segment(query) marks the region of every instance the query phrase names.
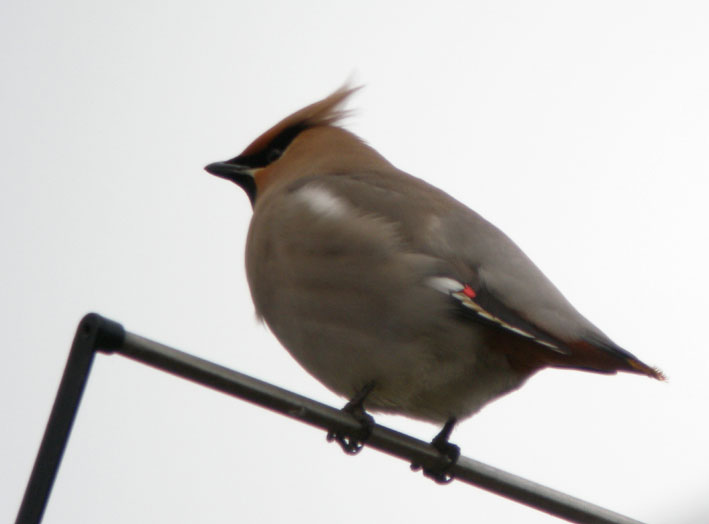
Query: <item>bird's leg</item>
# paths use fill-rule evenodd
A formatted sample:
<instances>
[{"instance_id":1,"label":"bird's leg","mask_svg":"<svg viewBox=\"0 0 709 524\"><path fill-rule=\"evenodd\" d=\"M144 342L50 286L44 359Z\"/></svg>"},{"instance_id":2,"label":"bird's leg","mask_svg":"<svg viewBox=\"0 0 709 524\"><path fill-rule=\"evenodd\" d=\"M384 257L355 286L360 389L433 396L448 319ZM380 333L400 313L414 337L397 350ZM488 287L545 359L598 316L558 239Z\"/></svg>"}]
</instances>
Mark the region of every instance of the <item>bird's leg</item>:
<instances>
[{"instance_id":1,"label":"bird's leg","mask_svg":"<svg viewBox=\"0 0 709 524\"><path fill-rule=\"evenodd\" d=\"M449 442L450 435L457 421L455 417L451 417L445 424L440 432L432 440L431 444L441 455L441 461L432 468L423 468L423 474L437 482L443 484L450 483L454 477L450 472L451 468L455 465L460 455L460 448L456 445ZM417 464L412 464L410 468L414 471L421 469L421 465Z\"/></svg>"},{"instance_id":2,"label":"bird's leg","mask_svg":"<svg viewBox=\"0 0 709 524\"><path fill-rule=\"evenodd\" d=\"M371 434L374 423L373 417L366 413L363 405L366 398L373 389L375 385L373 381L366 384L342 409L342 411L350 414L361 424L361 428L357 431L351 434L344 433L339 431L328 431L327 438L328 441L337 441L345 452L349 454L357 454L363 448L364 444Z\"/></svg>"}]
</instances>

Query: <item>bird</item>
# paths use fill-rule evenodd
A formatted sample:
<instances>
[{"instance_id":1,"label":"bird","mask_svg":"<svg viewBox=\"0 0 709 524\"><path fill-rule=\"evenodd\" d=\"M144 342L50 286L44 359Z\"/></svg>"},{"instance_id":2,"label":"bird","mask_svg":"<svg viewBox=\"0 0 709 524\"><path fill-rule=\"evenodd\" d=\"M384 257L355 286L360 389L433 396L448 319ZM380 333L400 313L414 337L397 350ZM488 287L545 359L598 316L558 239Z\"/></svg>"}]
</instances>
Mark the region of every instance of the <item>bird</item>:
<instances>
[{"instance_id":1,"label":"bird","mask_svg":"<svg viewBox=\"0 0 709 524\"><path fill-rule=\"evenodd\" d=\"M237 157L207 165L205 171L238 184L248 196L253 209L245 247L245 271L256 312L295 360L330 390L350 400L344 408L363 424L360 435L329 434L349 453L358 452L372 423L370 413L391 413L444 425L432 443L452 465L460 450L448 440L454 425L478 412L486 404L521 387L534 373L549 367L609 374L626 371L664 381L663 372L646 364L614 342L573 307L559 290L506 234L448 193L399 169L343 125L348 98L360 88L344 85L328 96L291 114L255 139ZM441 483L451 480L447 465L437 469L423 472Z\"/></svg>"}]
</instances>

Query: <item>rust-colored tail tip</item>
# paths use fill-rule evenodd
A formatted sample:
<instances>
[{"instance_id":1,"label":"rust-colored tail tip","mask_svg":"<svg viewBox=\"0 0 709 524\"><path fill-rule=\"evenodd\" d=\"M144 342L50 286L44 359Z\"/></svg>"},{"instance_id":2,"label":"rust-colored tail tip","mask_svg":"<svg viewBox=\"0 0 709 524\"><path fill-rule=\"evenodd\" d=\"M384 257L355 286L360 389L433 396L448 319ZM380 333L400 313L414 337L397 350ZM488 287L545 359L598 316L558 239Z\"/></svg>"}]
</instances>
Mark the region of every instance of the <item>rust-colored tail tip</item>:
<instances>
[{"instance_id":1,"label":"rust-colored tail tip","mask_svg":"<svg viewBox=\"0 0 709 524\"><path fill-rule=\"evenodd\" d=\"M656 379L665 382L669 381L668 380L667 376L658 368L653 366L652 370L653 374L651 376Z\"/></svg>"},{"instance_id":2,"label":"rust-colored tail tip","mask_svg":"<svg viewBox=\"0 0 709 524\"><path fill-rule=\"evenodd\" d=\"M652 378L662 381L667 381L667 377L659 368L655 367L651 367L637 360L629 359L627 361L633 369Z\"/></svg>"}]
</instances>

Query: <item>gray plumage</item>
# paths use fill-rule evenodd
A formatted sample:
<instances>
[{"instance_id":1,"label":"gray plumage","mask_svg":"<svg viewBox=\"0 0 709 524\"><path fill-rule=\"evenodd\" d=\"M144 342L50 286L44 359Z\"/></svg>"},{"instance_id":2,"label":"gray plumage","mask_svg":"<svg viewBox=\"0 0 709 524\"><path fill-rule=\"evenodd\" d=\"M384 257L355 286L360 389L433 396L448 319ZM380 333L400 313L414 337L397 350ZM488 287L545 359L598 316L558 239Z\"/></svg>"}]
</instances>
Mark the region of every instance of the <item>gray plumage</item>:
<instances>
[{"instance_id":1,"label":"gray plumage","mask_svg":"<svg viewBox=\"0 0 709 524\"><path fill-rule=\"evenodd\" d=\"M254 142L239 157L207 166L208 171L241 184L255 205L246 246L246 270L255 308L284 346L303 367L334 392L350 399L368 383L375 384L365 403L366 410L397 413L435 422L466 418L493 399L521 386L530 375L545 367L568 367L608 373L627 371L663 378L659 371L650 368L619 347L576 310L532 262L504 233L446 193L398 169L350 132L338 127L339 107L352 90L343 89L285 119Z\"/></svg>"}]
</instances>

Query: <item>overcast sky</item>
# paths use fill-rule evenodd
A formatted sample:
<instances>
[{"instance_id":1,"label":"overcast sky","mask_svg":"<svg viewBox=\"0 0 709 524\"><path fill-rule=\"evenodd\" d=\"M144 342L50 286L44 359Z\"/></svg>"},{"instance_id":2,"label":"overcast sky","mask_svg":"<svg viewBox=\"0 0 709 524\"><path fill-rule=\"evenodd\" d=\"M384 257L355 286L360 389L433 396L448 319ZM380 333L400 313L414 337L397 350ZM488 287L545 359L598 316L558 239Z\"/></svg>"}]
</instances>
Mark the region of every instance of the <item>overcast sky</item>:
<instances>
[{"instance_id":1,"label":"overcast sky","mask_svg":"<svg viewBox=\"0 0 709 524\"><path fill-rule=\"evenodd\" d=\"M280 118L324 96L349 79L367 86L352 99L349 126L399 167L446 190L509 233L582 312L620 344L669 375L667 384L632 375L606 376L566 371L543 371L519 391L492 404L457 428L452 438L468 456L647 522L700 524L709 521L709 457L707 316L709 215L709 8L705 2L651 1L292 2L3 1L0 7L1 256L0 285L4 364L0 369L1 447L0 522L14 519L62 372L77 322L91 310L122 322L127 329L336 406L344 403L301 369L254 315L243 271L243 246L252 209L240 189L201 170L206 163L231 157ZM461 483L440 487L410 471L405 463L367 448L353 459L325 440L324 432L116 356L97 358L45 517L45 523L311 522L553 522L552 517ZM376 417L379 422L428 441L440 428L401 417Z\"/></svg>"}]
</instances>

